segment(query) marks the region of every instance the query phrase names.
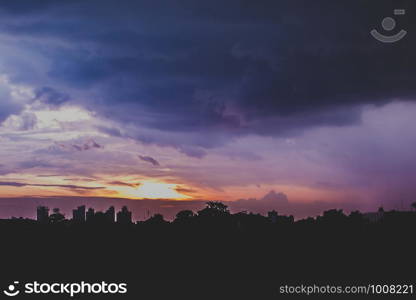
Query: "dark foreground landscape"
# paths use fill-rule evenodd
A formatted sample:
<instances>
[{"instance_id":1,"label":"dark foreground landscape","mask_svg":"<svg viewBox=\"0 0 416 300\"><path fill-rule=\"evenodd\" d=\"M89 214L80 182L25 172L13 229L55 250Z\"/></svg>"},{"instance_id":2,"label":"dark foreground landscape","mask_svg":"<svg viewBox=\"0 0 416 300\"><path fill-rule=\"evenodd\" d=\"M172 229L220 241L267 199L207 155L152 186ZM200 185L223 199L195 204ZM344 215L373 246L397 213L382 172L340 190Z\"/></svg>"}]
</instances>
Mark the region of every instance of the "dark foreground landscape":
<instances>
[{"instance_id":1,"label":"dark foreground landscape","mask_svg":"<svg viewBox=\"0 0 416 300\"><path fill-rule=\"evenodd\" d=\"M385 211L381 209L376 213L362 215L359 211L346 215L340 210L325 211L322 216L294 221L292 216L281 216L273 211L266 216L244 212L231 214L226 206L218 202L208 202L206 208L197 212L181 211L172 222L165 221L162 215L155 215L147 220L132 224L128 209L116 213L111 208L106 212L85 212L85 206L74 210L74 219L66 220L56 208L50 215L42 215L42 208L38 209L38 220L20 219L1 220L0 227L2 246L2 269L7 278L46 280L122 280L134 282L137 292L167 293L171 290L154 287L156 281L169 280L163 286L183 290L183 286L177 284L177 280L250 280L258 280L255 293L259 292L258 285L265 285L264 293L275 293L280 284L311 283L412 283L414 276L416 211ZM240 292L248 293L252 285L233 282ZM150 284L140 285L141 280L157 280ZM217 288L210 288L208 292L213 293ZM232 282L225 287L231 288Z\"/></svg>"}]
</instances>

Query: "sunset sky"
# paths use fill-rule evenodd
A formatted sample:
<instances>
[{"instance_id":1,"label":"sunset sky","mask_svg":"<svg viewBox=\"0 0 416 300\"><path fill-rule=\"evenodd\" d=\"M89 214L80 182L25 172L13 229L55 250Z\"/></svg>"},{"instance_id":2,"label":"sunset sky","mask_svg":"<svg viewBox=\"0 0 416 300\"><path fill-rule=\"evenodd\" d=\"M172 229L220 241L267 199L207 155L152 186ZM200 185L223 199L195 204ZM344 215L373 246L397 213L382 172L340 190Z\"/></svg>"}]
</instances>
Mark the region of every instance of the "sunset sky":
<instances>
[{"instance_id":1,"label":"sunset sky","mask_svg":"<svg viewBox=\"0 0 416 300\"><path fill-rule=\"evenodd\" d=\"M315 201L360 203L372 209L384 204L398 207L416 200L416 114L415 5L410 1L384 1L374 8L374 1L268 1L112 1L108 0L34 1L1 1L0 11L0 197L51 196L90 196L140 199L217 200L259 199L272 190L283 193L293 202L310 202ZM384 44L372 38L369 32L373 27L382 32L381 21L386 16L396 17L398 28L405 28L409 33L403 40L393 44ZM406 16L393 16L395 8L406 8Z\"/></svg>"}]
</instances>

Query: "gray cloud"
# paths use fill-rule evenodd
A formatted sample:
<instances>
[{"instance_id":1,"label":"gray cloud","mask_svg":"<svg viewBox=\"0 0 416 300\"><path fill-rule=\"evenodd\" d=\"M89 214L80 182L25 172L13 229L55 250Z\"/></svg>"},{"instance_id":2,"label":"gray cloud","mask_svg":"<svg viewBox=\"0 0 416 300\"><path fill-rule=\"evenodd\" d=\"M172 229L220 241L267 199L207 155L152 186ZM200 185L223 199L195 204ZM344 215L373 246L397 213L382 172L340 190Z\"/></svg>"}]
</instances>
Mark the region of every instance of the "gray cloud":
<instances>
[{"instance_id":1,"label":"gray cloud","mask_svg":"<svg viewBox=\"0 0 416 300\"><path fill-rule=\"evenodd\" d=\"M100 149L104 147L95 141L92 139L91 139L87 141L82 143L82 144L77 143L69 144L55 142L55 144L59 149L63 150L72 151L76 151L80 152L89 150L94 149Z\"/></svg>"},{"instance_id":2,"label":"gray cloud","mask_svg":"<svg viewBox=\"0 0 416 300\"><path fill-rule=\"evenodd\" d=\"M155 159L149 156L145 156L139 155L138 156L141 160L149 163L153 165L154 166L160 166L159 162Z\"/></svg>"},{"instance_id":3,"label":"gray cloud","mask_svg":"<svg viewBox=\"0 0 416 300\"><path fill-rule=\"evenodd\" d=\"M20 115L20 119L21 121L19 129L25 131L34 129L36 126L38 121L36 115L32 113L24 113Z\"/></svg>"},{"instance_id":4,"label":"gray cloud","mask_svg":"<svg viewBox=\"0 0 416 300\"><path fill-rule=\"evenodd\" d=\"M18 166L23 169L29 169L38 167L45 168L53 168L57 166L46 161L35 159L32 160L29 160L21 162L20 162Z\"/></svg>"},{"instance_id":5,"label":"gray cloud","mask_svg":"<svg viewBox=\"0 0 416 300\"><path fill-rule=\"evenodd\" d=\"M107 182L107 184L119 186L126 186L136 188L140 186L140 183L130 183L119 181L110 181L112 182Z\"/></svg>"},{"instance_id":6,"label":"gray cloud","mask_svg":"<svg viewBox=\"0 0 416 300\"><path fill-rule=\"evenodd\" d=\"M0 83L0 124L11 115L19 113L23 108L23 105L13 100L10 89L6 86L5 86Z\"/></svg>"},{"instance_id":7,"label":"gray cloud","mask_svg":"<svg viewBox=\"0 0 416 300\"><path fill-rule=\"evenodd\" d=\"M70 185L50 184L32 184L28 183L10 182L0 182L0 186L4 186L21 187L31 186L34 187L55 187L67 189L82 190L96 190L105 189L105 187L89 187L74 185Z\"/></svg>"},{"instance_id":8,"label":"gray cloud","mask_svg":"<svg viewBox=\"0 0 416 300\"><path fill-rule=\"evenodd\" d=\"M0 182L0 186L6 186L21 187L27 186L27 184L20 183L16 182Z\"/></svg>"}]
</instances>

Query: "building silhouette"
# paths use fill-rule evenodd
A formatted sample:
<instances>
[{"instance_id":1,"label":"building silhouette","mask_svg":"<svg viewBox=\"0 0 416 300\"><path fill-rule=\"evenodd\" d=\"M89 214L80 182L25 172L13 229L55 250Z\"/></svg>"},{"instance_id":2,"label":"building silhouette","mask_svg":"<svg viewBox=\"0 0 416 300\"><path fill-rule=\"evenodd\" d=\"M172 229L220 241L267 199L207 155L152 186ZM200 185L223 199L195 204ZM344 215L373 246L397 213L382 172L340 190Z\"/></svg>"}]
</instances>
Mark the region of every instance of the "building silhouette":
<instances>
[{"instance_id":1,"label":"building silhouette","mask_svg":"<svg viewBox=\"0 0 416 300\"><path fill-rule=\"evenodd\" d=\"M93 208L89 208L86 213L86 221L88 222L93 221L95 214L95 212Z\"/></svg>"},{"instance_id":2,"label":"building silhouette","mask_svg":"<svg viewBox=\"0 0 416 300\"><path fill-rule=\"evenodd\" d=\"M105 216L108 221L112 223L116 222L115 221L115 210L114 206L110 206L112 207L109 207L105 213Z\"/></svg>"},{"instance_id":3,"label":"building silhouette","mask_svg":"<svg viewBox=\"0 0 416 300\"><path fill-rule=\"evenodd\" d=\"M49 219L49 208L45 206L38 206L37 209L37 221L41 223L48 223Z\"/></svg>"},{"instance_id":4,"label":"building silhouette","mask_svg":"<svg viewBox=\"0 0 416 300\"><path fill-rule=\"evenodd\" d=\"M132 214L128 209L126 206L123 206L121 210L117 213L117 223L122 224L128 224L132 223Z\"/></svg>"},{"instance_id":5,"label":"building silhouette","mask_svg":"<svg viewBox=\"0 0 416 300\"><path fill-rule=\"evenodd\" d=\"M81 223L86 221L86 209L85 205L83 205L73 210L73 218L72 218L74 222L78 222Z\"/></svg>"}]
</instances>

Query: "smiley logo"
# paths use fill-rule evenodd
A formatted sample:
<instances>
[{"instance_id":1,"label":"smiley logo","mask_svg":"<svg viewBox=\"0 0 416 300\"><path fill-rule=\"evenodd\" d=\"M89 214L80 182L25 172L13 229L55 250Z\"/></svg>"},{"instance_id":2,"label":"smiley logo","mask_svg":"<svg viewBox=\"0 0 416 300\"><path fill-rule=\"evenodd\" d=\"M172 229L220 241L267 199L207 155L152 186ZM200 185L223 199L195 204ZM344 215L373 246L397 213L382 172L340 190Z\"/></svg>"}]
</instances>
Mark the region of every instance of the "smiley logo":
<instances>
[{"instance_id":1,"label":"smiley logo","mask_svg":"<svg viewBox=\"0 0 416 300\"><path fill-rule=\"evenodd\" d=\"M12 285L11 283L8 287L8 289L3 291L5 295L10 296L8 297L13 297L19 294L20 292L16 287L19 283L18 281L14 281Z\"/></svg>"},{"instance_id":2,"label":"smiley logo","mask_svg":"<svg viewBox=\"0 0 416 300\"><path fill-rule=\"evenodd\" d=\"M369 33L376 39L381 42L386 43L394 43L402 39L407 33L407 31L403 30L403 29L393 35L385 35L379 32L375 29L374 29ZM396 27L396 20L390 17L387 17L383 19L381 24L383 28L386 32L391 31ZM395 15L405 15L405 10L403 9L395 9L394 12Z\"/></svg>"}]
</instances>

